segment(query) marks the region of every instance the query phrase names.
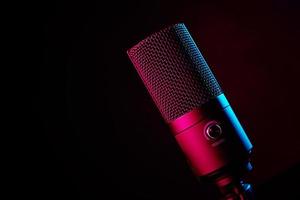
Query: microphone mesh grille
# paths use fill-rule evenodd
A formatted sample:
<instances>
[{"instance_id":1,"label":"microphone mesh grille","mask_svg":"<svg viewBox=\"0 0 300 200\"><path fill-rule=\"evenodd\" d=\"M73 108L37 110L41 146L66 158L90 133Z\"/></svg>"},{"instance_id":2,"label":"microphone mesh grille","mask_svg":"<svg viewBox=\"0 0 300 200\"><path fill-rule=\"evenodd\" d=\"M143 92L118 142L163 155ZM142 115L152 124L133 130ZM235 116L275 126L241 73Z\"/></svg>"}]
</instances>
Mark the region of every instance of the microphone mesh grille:
<instances>
[{"instance_id":1,"label":"microphone mesh grille","mask_svg":"<svg viewBox=\"0 0 300 200\"><path fill-rule=\"evenodd\" d=\"M176 24L160 31L146 38L127 51L130 58L149 92L165 120L169 122L202 105L218 95L222 94L222 90L190 35L184 24Z\"/></svg>"}]
</instances>

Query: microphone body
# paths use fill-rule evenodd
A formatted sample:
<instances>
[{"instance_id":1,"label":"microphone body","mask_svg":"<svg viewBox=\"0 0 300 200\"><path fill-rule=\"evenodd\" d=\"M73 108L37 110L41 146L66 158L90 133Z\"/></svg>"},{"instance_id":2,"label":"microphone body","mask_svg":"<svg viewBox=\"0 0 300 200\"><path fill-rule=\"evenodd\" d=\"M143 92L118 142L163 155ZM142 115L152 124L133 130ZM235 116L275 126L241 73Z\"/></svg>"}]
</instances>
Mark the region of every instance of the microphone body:
<instances>
[{"instance_id":1,"label":"microphone body","mask_svg":"<svg viewBox=\"0 0 300 200\"><path fill-rule=\"evenodd\" d=\"M200 108L191 111L173 121L169 124L174 135L178 143L188 159L196 175L201 176L210 176L220 171L224 167L235 164L244 167L249 167L248 159L252 148L252 145L245 132L228 102L224 94L222 94L204 105Z\"/></svg>"},{"instance_id":2,"label":"microphone body","mask_svg":"<svg viewBox=\"0 0 300 200\"><path fill-rule=\"evenodd\" d=\"M224 196L229 200L233 196L239 196L242 200L245 193L242 188L246 185L241 184L241 178L245 172L251 170L251 165L249 161L252 145L244 130L231 107L215 77L203 57L189 33L184 24L175 24L149 36L127 51L129 57L163 117L170 127L171 131L185 155L196 176L203 177L207 177L214 181L219 187Z\"/></svg>"}]
</instances>

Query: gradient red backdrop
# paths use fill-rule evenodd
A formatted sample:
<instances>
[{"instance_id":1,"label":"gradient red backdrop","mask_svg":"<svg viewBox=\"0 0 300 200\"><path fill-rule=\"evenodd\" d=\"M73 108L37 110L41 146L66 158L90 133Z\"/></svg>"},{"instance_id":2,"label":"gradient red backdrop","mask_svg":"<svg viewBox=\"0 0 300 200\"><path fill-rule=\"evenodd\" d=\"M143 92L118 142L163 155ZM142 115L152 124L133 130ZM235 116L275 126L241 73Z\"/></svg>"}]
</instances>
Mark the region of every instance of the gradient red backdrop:
<instances>
[{"instance_id":1,"label":"gradient red backdrop","mask_svg":"<svg viewBox=\"0 0 300 200\"><path fill-rule=\"evenodd\" d=\"M35 134L28 143L30 147L26 161L29 170L20 171L35 181L24 193L40 198L70 197L84 199L100 198L107 194L113 197L128 197L140 199L213 199L213 189L205 184L197 184L182 154L133 67L126 54L126 50L150 34L173 23L184 22L216 76L236 113L252 141L254 146L252 160L254 169L249 179L259 188L265 188L273 184L265 195L279 190L277 177L292 172L288 177L296 179L297 165L300 161L299 106L299 62L300 6L297 0L236 1L157 1L150 1L94 2L52 1L41 3L27 22L36 30L31 36L35 44L34 53L41 62L39 68L29 68L30 86L33 95L32 99L33 111L31 123ZM285 184L289 183L290 179L286 177Z\"/></svg>"}]
</instances>

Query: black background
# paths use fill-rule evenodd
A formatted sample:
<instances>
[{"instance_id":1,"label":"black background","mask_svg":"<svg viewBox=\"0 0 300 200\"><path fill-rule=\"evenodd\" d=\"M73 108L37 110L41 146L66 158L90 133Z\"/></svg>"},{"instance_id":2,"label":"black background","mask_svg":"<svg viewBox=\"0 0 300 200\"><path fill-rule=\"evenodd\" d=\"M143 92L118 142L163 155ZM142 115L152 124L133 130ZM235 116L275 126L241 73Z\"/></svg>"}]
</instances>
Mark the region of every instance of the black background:
<instances>
[{"instance_id":1,"label":"black background","mask_svg":"<svg viewBox=\"0 0 300 200\"><path fill-rule=\"evenodd\" d=\"M27 4L18 20L22 22L16 34L25 44L21 50L29 55L29 64L22 71L26 80L26 93L30 95L30 112L26 113L23 120L29 129L26 135L21 136L22 146L18 152L17 163L14 169L17 178L12 181L16 188L13 193L33 199L112 199L120 198L141 199L215 199L217 195L213 187L205 183L198 183L192 174L182 154L126 55L126 50L150 34L173 23L184 22L190 31L220 83L254 145L252 161L254 169L248 179L254 184L260 199L268 198L296 199L298 184L291 183L299 178L300 147L299 124L299 85L298 80L300 69L298 62L299 54L299 33L300 5L296 0L250 1L231 1L118 1L105 2L49 1Z\"/></svg>"}]
</instances>

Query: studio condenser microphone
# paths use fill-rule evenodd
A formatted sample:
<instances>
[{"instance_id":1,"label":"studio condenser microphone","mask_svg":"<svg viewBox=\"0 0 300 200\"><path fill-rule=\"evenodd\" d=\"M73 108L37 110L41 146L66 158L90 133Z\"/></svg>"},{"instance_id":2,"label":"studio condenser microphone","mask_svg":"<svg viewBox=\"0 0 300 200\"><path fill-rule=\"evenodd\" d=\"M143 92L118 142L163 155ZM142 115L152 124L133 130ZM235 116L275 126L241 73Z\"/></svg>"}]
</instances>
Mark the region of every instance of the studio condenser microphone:
<instances>
[{"instance_id":1,"label":"studio condenser microphone","mask_svg":"<svg viewBox=\"0 0 300 200\"><path fill-rule=\"evenodd\" d=\"M220 86L192 38L184 24L180 23L166 28L146 38L127 51L129 57L163 117L170 127L172 132L185 155L196 176L203 177L207 177L214 182L219 188L225 199L247 199L247 192L250 191L250 185L242 182L243 175L252 168L249 159L252 148L252 144L246 134L225 96Z\"/></svg>"}]
</instances>

